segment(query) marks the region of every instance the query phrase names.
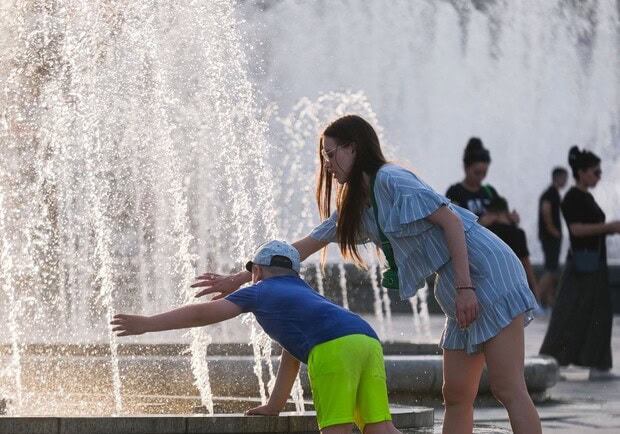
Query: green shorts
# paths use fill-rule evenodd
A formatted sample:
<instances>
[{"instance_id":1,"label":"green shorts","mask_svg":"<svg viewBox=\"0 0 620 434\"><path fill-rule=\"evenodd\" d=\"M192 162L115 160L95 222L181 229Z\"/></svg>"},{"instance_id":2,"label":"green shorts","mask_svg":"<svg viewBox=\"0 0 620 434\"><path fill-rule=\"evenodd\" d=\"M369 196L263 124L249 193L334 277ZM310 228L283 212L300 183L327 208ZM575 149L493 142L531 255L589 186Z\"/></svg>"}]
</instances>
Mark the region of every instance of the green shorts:
<instances>
[{"instance_id":1,"label":"green shorts","mask_svg":"<svg viewBox=\"0 0 620 434\"><path fill-rule=\"evenodd\" d=\"M388 402L385 369L381 344L376 339L360 334L346 336L322 343L314 347L309 354L308 371L318 423L320 429L339 424L356 423L362 433L366 424L391 420Z\"/></svg>"}]
</instances>

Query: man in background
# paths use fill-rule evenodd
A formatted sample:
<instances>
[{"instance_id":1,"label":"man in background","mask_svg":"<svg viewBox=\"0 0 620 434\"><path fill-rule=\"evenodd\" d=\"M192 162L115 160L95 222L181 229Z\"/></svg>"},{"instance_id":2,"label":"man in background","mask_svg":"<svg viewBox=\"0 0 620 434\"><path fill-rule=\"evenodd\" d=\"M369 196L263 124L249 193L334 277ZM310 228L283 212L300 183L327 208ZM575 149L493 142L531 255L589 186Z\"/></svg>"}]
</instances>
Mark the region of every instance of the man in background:
<instances>
[{"instance_id":1,"label":"man in background","mask_svg":"<svg viewBox=\"0 0 620 434\"><path fill-rule=\"evenodd\" d=\"M559 274L559 259L562 237L562 232L560 216L560 204L561 202L560 191L566 184L567 180L567 170L561 167L555 167L552 172L552 184L544 191L539 200L539 210L538 219L539 237L544 255L544 272L539 282L539 303L542 309L546 309L551 308L554 303Z\"/></svg>"}]
</instances>

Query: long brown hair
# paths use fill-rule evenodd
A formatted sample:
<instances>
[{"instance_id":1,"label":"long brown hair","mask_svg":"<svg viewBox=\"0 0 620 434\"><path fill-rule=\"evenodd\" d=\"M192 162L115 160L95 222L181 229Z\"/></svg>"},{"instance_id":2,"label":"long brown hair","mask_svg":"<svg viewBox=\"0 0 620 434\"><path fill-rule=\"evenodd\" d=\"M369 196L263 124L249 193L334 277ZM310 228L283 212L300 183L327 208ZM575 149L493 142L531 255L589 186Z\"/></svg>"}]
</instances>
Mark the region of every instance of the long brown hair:
<instances>
[{"instance_id":1,"label":"long brown hair","mask_svg":"<svg viewBox=\"0 0 620 434\"><path fill-rule=\"evenodd\" d=\"M372 126L364 119L355 115L348 115L337 119L327 126L321 135L319 141L319 155L320 163L317 176L316 195L317 204L321 218L325 219L329 217L331 212L332 177L324 167L324 159L320 151L323 147L324 137L329 137L335 140L339 146L356 146L355 158L345 184L336 186L336 208L338 212L337 231L337 238L340 250L344 258L352 261L358 266L366 266L358 251L356 243L359 237L363 212L368 193L365 189L363 176L364 172L371 176L375 174L381 166L387 162L382 152L378 137ZM325 263L325 249L321 261Z\"/></svg>"}]
</instances>

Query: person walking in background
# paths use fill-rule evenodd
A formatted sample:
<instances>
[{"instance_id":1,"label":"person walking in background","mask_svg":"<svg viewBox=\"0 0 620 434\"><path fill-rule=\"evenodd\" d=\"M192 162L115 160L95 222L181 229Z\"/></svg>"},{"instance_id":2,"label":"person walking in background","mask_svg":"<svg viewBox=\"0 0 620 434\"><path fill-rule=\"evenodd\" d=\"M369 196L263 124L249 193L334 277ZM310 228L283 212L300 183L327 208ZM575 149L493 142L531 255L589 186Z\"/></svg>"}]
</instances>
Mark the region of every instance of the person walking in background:
<instances>
[{"instance_id":1,"label":"person walking in background","mask_svg":"<svg viewBox=\"0 0 620 434\"><path fill-rule=\"evenodd\" d=\"M246 266L254 284L236 291L223 299L188 305L157 315L149 316L118 314L110 321L117 336L139 335L143 333L203 326L220 322L250 311L268 335L283 347L275 385L267 403L248 410L247 415L278 415L284 407L300 368L300 362L307 363L313 398L319 427L322 433L351 433L354 421L362 432L368 434L400 434L391 421L388 399L382 348L378 337L369 324L357 315L326 299L297 276L300 269L299 251L283 241L273 240L260 246Z\"/></svg>"},{"instance_id":2,"label":"person walking in background","mask_svg":"<svg viewBox=\"0 0 620 434\"><path fill-rule=\"evenodd\" d=\"M552 183L541 195L539 201L538 224L538 236L541 243L544 256L544 271L538 286L539 290L538 299L541 309L547 309L552 307L554 302L558 282L559 264L559 257L561 248L562 236L562 230L560 216L560 207L561 203L560 190L563 189L567 181L567 170L561 167L555 167L552 172Z\"/></svg>"},{"instance_id":3,"label":"person walking in background","mask_svg":"<svg viewBox=\"0 0 620 434\"><path fill-rule=\"evenodd\" d=\"M529 286L536 297L538 293L538 287L535 274L529 256L529 250L527 244L526 235L524 231L512 222L507 201L503 197L497 196L491 202L487 208L487 212L490 216L493 222L488 228L507 244L510 247L521 262L525 271Z\"/></svg>"},{"instance_id":4,"label":"person walking in background","mask_svg":"<svg viewBox=\"0 0 620 434\"><path fill-rule=\"evenodd\" d=\"M466 146L463 157L465 177L462 181L449 187L446 193L446 197L456 204L471 211L479 217L479 223L485 226L489 226L492 222L491 216L487 215L486 211L493 198L499 196L494 187L488 184L484 185L482 183L486 177L491 162L490 153L484 146L480 138L476 137L471 137ZM514 224L519 222L519 217L517 213L513 211L510 215L511 220Z\"/></svg>"},{"instance_id":5,"label":"person walking in background","mask_svg":"<svg viewBox=\"0 0 620 434\"><path fill-rule=\"evenodd\" d=\"M363 266L364 262L358 250L358 243L370 240L382 249L391 268L384 274L383 285L399 290L401 298L413 297L429 276L436 273L435 296L447 318L439 345L443 348L443 392L445 407L443 434L471 434L473 427L473 409L483 368L486 362L491 389L494 395L507 409L513 431L517 434L541 434L540 419L526 387L524 376L524 327L532 320L531 313L537 306L521 264L510 248L489 230L477 223L476 215L452 203L406 168L386 162L375 129L360 116L348 115L335 120L322 133L319 140L319 171L317 179L316 200L323 222L306 237L292 244L299 250L302 260L336 241L344 258ZM215 293L222 297L250 279L248 272L227 276L205 273L193 287L205 287L196 296ZM333 202L337 205L334 213L329 212Z\"/></svg>"},{"instance_id":6,"label":"person walking in background","mask_svg":"<svg viewBox=\"0 0 620 434\"><path fill-rule=\"evenodd\" d=\"M540 350L541 354L553 356L562 367L571 364L590 368L589 380L607 379L611 377L610 370L612 366L611 338L613 314L607 263L606 244L606 234L620 233L620 221L605 223L605 215L588 190L597 185L601 178L600 158L590 151L582 150L575 146L569 150L569 162L575 182L563 198L561 205L561 210L568 227L570 239L570 249L568 253L564 270L560 279L559 288L547 331Z\"/></svg>"}]
</instances>

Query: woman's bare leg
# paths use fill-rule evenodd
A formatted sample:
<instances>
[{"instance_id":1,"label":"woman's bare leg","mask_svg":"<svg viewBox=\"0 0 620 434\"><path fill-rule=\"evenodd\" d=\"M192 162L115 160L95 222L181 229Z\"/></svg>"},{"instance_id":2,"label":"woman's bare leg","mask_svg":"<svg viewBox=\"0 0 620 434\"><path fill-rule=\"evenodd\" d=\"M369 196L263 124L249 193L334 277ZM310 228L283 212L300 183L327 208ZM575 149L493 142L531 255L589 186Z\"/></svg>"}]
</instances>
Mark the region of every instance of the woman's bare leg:
<instances>
[{"instance_id":1,"label":"woman's bare leg","mask_svg":"<svg viewBox=\"0 0 620 434\"><path fill-rule=\"evenodd\" d=\"M469 355L463 350L443 350L443 393L445 409L443 428L443 434L471 434L473 430L473 404L478 392L480 378L484 364L484 358L482 354Z\"/></svg>"},{"instance_id":2,"label":"woman's bare leg","mask_svg":"<svg viewBox=\"0 0 620 434\"><path fill-rule=\"evenodd\" d=\"M512 429L515 434L541 434L542 430L539 416L528 392L524 376L524 314L516 318L496 336L484 343L483 350L487 365L491 390L494 395L507 409Z\"/></svg>"}]
</instances>

